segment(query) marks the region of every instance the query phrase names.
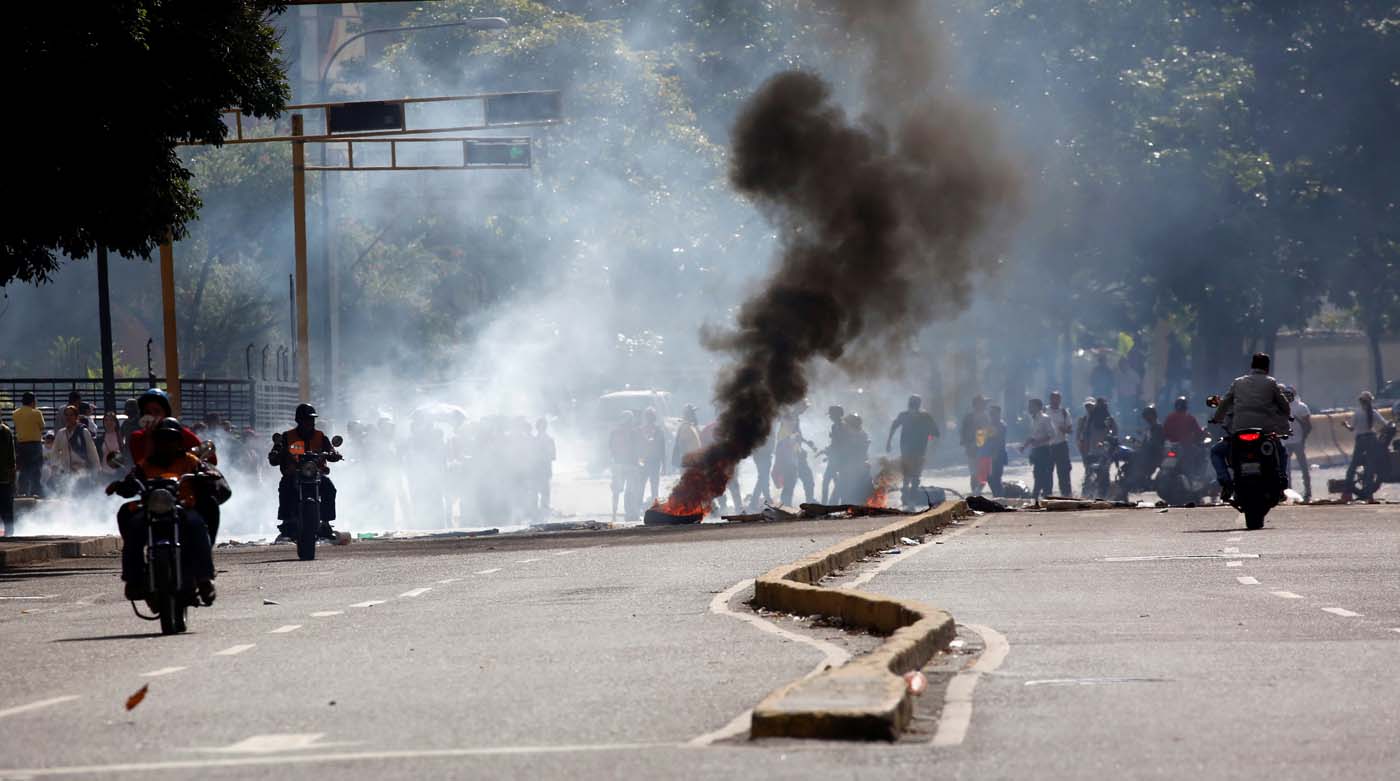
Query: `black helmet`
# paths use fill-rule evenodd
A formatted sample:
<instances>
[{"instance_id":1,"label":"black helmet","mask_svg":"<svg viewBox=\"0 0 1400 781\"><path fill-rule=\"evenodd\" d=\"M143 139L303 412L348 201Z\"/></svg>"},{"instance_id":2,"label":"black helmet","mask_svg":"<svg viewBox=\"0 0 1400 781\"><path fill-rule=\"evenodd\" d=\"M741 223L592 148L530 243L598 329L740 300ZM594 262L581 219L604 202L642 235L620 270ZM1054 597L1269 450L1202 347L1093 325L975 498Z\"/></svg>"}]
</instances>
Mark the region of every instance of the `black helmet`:
<instances>
[{"instance_id":1,"label":"black helmet","mask_svg":"<svg viewBox=\"0 0 1400 781\"><path fill-rule=\"evenodd\" d=\"M1184 412L1188 410L1189 406L1189 402L1186 396L1178 396L1174 402L1174 407L1175 411Z\"/></svg>"},{"instance_id":2,"label":"black helmet","mask_svg":"<svg viewBox=\"0 0 1400 781\"><path fill-rule=\"evenodd\" d=\"M296 408L294 417L297 422L301 422L304 419L309 419L313 421L319 416L314 406L308 403L301 403Z\"/></svg>"},{"instance_id":3,"label":"black helmet","mask_svg":"<svg viewBox=\"0 0 1400 781\"><path fill-rule=\"evenodd\" d=\"M143 412L148 402L155 401L159 403L163 408L165 412L165 417L170 417L173 413L173 409L168 394L164 391L158 388L151 388L141 394L137 400L138 410Z\"/></svg>"},{"instance_id":4,"label":"black helmet","mask_svg":"<svg viewBox=\"0 0 1400 781\"><path fill-rule=\"evenodd\" d=\"M166 417L159 421L152 430L151 435L154 441L163 441L167 440L180 441L183 439L183 427L179 421L173 417Z\"/></svg>"},{"instance_id":5,"label":"black helmet","mask_svg":"<svg viewBox=\"0 0 1400 781\"><path fill-rule=\"evenodd\" d=\"M1140 415L1144 418L1156 418L1158 413L1154 404L1147 404L1141 411Z\"/></svg>"}]
</instances>

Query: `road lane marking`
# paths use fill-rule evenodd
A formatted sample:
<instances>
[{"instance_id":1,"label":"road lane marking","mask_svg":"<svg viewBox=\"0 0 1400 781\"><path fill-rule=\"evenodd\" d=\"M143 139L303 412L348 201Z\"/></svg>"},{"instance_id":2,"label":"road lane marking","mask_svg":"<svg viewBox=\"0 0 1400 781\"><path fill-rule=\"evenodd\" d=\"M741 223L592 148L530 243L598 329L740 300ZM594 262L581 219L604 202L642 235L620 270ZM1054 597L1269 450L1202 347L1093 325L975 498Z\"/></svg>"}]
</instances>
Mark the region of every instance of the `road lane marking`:
<instances>
[{"instance_id":1,"label":"road lane marking","mask_svg":"<svg viewBox=\"0 0 1400 781\"><path fill-rule=\"evenodd\" d=\"M268 756L247 756L98 765L13 769L0 767L0 778L28 778L112 774L121 772L132 773L168 770L178 770L365 762L383 763L387 761L448 758L625 752L677 748L675 743L613 744L478 747L445 749L397 750Z\"/></svg>"},{"instance_id":2,"label":"road lane marking","mask_svg":"<svg viewBox=\"0 0 1400 781\"><path fill-rule=\"evenodd\" d=\"M515 563L520 564L525 564L534 563L542 560L539 558L529 558L531 559L520 560Z\"/></svg>"},{"instance_id":3,"label":"road lane marking","mask_svg":"<svg viewBox=\"0 0 1400 781\"><path fill-rule=\"evenodd\" d=\"M1222 552L1228 554L1234 554L1239 553L1239 547L1225 547Z\"/></svg>"},{"instance_id":4,"label":"road lane marking","mask_svg":"<svg viewBox=\"0 0 1400 781\"><path fill-rule=\"evenodd\" d=\"M734 618L748 623L759 630L788 640L812 647L822 653L823 659L800 680L805 680L830 668L839 667L850 659L850 652L827 641L795 633L774 624L755 614L734 611L729 608L729 602L741 591L753 585L754 579L746 579L739 582L716 595L710 602L709 612ZM694 738L687 743L692 746L705 746L746 732L750 728L752 712L751 708L741 713L721 728Z\"/></svg>"},{"instance_id":5,"label":"road lane marking","mask_svg":"<svg viewBox=\"0 0 1400 781\"><path fill-rule=\"evenodd\" d=\"M1245 554L1241 553L1233 554L1218 553L1220 554L1168 555L1134 556L1112 557L1099 559L1099 561L1112 563L1158 561L1175 560L1209 560L1232 559L1260 559L1260 554Z\"/></svg>"},{"instance_id":6,"label":"road lane marking","mask_svg":"<svg viewBox=\"0 0 1400 781\"><path fill-rule=\"evenodd\" d=\"M285 625L269 631L269 633L279 634L284 633L289 633L301 628L302 625Z\"/></svg>"},{"instance_id":7,"label":"road lane marking","mask_svg":"<svg viewBox=\"0 0 1400 781\"><path fill-rule=\"evenodd\" d=\"M555 556L564 556L573 554L577 552L576 550L567 550L554 553Z\"/></svg>"},{"instance_id":8,"label":"road lane marking","mask_svg":"<svg viewBox=\"0 0 1400 781\"><path fill-rule=\"evenodd\" d=\"M1389 630L1396 633L1400 633L1400 627L1396 627L1398 628L1392 628ZM0 714L0 715L4 715L2 714Z\"/></svg>"},{"instance_id":9,"label":"road lane marking","mask_svg":"<svg viewBox=\"0 0 1400 781\"><path fill-rule=\"evenodd\" d=\"M51 599L57 596L56 594L51 594L49 595L33 595L11 596L0 596L0 600L40 600Z\"/></svg>"},{"instance_id":10,"label":"road lane marking","mask_svg":"<svg viewBox=\"0 0 1400 781\"><path fill-rule=\"evenodd\" d=\"M238 644L217 652L213 655L224 656L231 656L240 654L254 648L256 644Z\"/></svg>"},{"instance_id":11,"label":"road lane marking","mask_svg":"<svg viewBox=\"0 0 1400 781\"><path fill-rule=\"evenodd\" d=\"M1259 581L1255 578L1250 576L1241 576L1236 578L1239 584L1246 585L1258 585Z\"/></svg>"},{"instance_id":12,"label":"road lane marking","mask_svg":"<svg viewBox=\"0 0 1400 781\"><path fill-rule=\"evenodd\" d=\"M1234 542L1243 542L1243 537L1241 536L1232 537L1226 538L1225 542L1229 543Z\"/></svg>"},{"instance_id":13,"label":"road lane marking","mask_svg":"<svg viewBox=\"0 0 1400 781\"><path fill-rule=\"evenodd\" d=\"M319 611L310 613L310 616L319 618L335 616L343 614L345 611L337 610L328 610L326 611Z\"/></svg>"},{"instance_id":14,"label":"road lane marking","mask_svg":"<svg viewBox=\"0 0 1400 781\"><path fill-rule=\"evenodd\" d=\"M268 754L314 748L325 748L351 744L341 743L317 743L326 733L306 733L304 734L277 734L255 735L225 747L207 748L196 748L195 751L237 754Z\"/></svg>"},{"instance_id":15,"label":"road lane marking","mask_svg":"<svg viewBox=\"0 0 1400 781\"><path fill-rule=\"evenodd\" d=\"M367 608L386 603L386 600L368 600L362 602L356 603L349 606L353 608Z\"/></svg>"},{"instance_id":16,"label":"road lane marking","mask_svg":"<svg viewBox=\"0 0 1400 781\"><path fill-rule=\"evenodd\" d=\"M1324 607L1322 610L1329 613L1343 617L1360 617L1361 614L1339 607Z\"/></svg>"},{"instance_id":17,"label":"road lane marking","mask_svg":"<svg viewBox=\"0 0 1400 781\"><path fill-rule=\"evenodd\" d=\"M487 569L475 572L474 574L479 575L487 575L495 573L501 571L501 568L493 568L491 569Z\"/></svg>"},{"instance_id":18,"label":"road lane marking","mask_svg":"<svg viewBox=\"0 0 1400 781\"><path fill-rule=\"evenodd\" d=\"M420 587L403 593L398 596L401 598L415 598L431 590L431 587Z\"/></svg>"},{"instance_id":19,"label":"road lane marking","mask_svg":"<svg viewBox=\"0 0 1400 781\"><path fill-rule=\"evenodd\" d=\"M141 677L158 677L179 672L188 668L184 666L176 666L174 667L168 667L148 672L140 673Z\"/></svg>"},{"instance_id":20,"label":"road lane marking","mask_svg":"<svg viewBox=\"0 0 1400 781\"><path fill-rule=\"evenodd\" d=\"M457 581L461 578L449 578L436 581L437 584L449 584Z\"/></svg>"},{"instance_id":21,"label":"road lane marking","mask_svg":"<svg viewBox=\"0 0 1400 781\"><path fill-rule=\"evenodd\" d=\"M1271 591L1272 594L1278 597L1286 599L1304 599L1304 596L1288 591Z\"/></svg>"},{"instance_id":22,"label":"road lane marking","mask_svg":"<svg viewBox=\"0 0 1400 781\"><path fill-rule=\"evenodd\" d=\"M0 710L0 718L37 710L54 705L79 699L80 695L66 695L42 700L24 705L12 707L4 710Z\"/></svg>"},{"instance_id":23,"label":"road lane marking","mask_svg":"<svg viewBox=\"0 0 1400 781\"><path fill-rule=\"evenodd\" d=\"M1225 563L1227 567L1242 567L1244 563L1241 561L1229 561Z\"/></svg>"},{"instance_id":24,"label":"road lane marking","mask_svg":"<svg viewBox=\"0 0 1400 781\"><path fill-rule=\"evenodd\" d=\"M983 639L984 649L975 664L955 675L948 685L945 696L945 701L934 736L930 742L934 746L951 746L960 745L966 737L973 711L973 694L980 677L998 669L1009 652L1009 644L1005 636L986 626L965 624Z\"/></svg>"}]
</instances>

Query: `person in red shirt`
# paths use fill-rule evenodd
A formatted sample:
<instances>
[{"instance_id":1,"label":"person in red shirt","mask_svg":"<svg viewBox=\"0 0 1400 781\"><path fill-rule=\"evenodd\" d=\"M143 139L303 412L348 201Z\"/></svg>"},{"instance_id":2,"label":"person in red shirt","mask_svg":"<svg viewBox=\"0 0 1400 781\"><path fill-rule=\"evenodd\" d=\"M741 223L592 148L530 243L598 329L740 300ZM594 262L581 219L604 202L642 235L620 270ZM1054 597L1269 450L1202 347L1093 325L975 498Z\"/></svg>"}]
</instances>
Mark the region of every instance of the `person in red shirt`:
<instances>
[{"instance_id":1,"label":"person in red shirt","mask_svg":"<svg viewBox=\"0 0 1400 781\"><path fill-rule=\"evenodd\" d=\"M141 416L141 426L129 437L129 448L134 464L141 464L150 455L150 433L158 423L167 418L173 417L172 405L166 392L155 387L144 392L138 399L137 403ZM182 425L182 442L187 451L197 448L203 443L192 430ZM217 464L217 455L211 452L205 460L212 464Z\"/></svg>"},{"instance_id":2,"label":"person in red shirt","mask_svg":"<svg viewBox=\"0 0 1400 781\"><path fill-rule=\"evenodd\" d=\"M1199 455L1200 445L1205 433L1195 417L1189 411L1189 403L1185 395L1175 399L1173 412L1169 414L1164 424L1165 436L1168 442L1175 442L1184 461L1194 464Z\"/></svg>"}]
</instances>

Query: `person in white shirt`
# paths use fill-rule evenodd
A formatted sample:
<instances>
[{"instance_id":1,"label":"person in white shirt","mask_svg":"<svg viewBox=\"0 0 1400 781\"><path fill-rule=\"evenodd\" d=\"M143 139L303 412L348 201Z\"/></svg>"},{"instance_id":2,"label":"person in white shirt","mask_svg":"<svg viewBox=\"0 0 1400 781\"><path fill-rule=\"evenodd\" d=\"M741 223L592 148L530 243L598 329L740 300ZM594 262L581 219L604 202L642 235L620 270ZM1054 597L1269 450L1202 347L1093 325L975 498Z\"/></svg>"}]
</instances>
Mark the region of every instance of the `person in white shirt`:
<instances>
[{"instance_id":1,"label":"person in white shirt","mask_svg":"<svg viewBox=\"0 0 1400 781\"><path fill-rule=\"evenodd\" d=\"M1059 496L1069 497L1073 495L1071 479L1071 465L1069 443L1069 437L1073 432L1074 427L1071 414L1062 405L1062 397L1060 391L1052 391L1049 397L1049 405L1044 411L1054 431L1050 443L1050 456L1054 473L1058 478L1060 491Z\"/></svg>"},{"instance_id":2,"label":"person in white shirt","mask_svg":"<svg viewBox=\"0 0 1400 781\"><path fill-rule=\"evenodd\" d=\"M1028 412L1030 427L1030 434L1019 449L1024 453L1029 449L1029 459L1033 469L1034 485L1032 492L1033 499L1051 495L1053 465L1050 455L1050 443L1054 436L1054 427L1049 418L1043 411L1044 404L1038 397L1028 400Z\"/></svg>"},{"instance_id":3,"label":"person in white shirt","mask_svg":"<svg viewBox=\"0 0 1400 781\"><path fill-rule=\"evenodd\" d=\"M1293 462L1297 464L1301 471L1304 490L1303 499L1305 503L1311 501L1311 486L1310 469L1305 450L1305 444L1312 428L1310 407L1298 397L1295 386L1288 385L1283 388L1284 397L1290 402L1290 414L1294 421L1295 436L1286 441L1286 445L1293 457Z\"/></svg>"},{"instance_id":4,"label":"person in white shirt","mask_svg":"<svg viewBox=\"0 0 1400 781\"><path fill-rule=\"evenodd\" d=\"M1373 467L1373 458L1384 454L1372 451L1379 451L1380 447L1378 434L1383 431L1389 423L1374 406L1374 395L1369 391L1362 391L1358 399L1359 406L1353 413L1350 421L1343 420L1343 426L1354 433L1355 439L1351 462L1347 470L1345 479L1348 486L1352 485L1358 468L1363 467L1369 472Z\"/></svg>"}]
</instances>

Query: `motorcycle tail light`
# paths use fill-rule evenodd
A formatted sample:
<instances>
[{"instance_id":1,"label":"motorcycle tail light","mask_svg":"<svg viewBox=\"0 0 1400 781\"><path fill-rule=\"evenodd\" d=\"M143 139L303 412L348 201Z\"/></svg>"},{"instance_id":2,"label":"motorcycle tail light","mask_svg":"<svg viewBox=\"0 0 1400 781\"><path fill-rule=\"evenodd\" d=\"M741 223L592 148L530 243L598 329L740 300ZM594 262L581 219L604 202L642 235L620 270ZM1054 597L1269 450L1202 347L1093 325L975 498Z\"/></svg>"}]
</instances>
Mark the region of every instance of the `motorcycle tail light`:
<instances>
[{"instance_id":1,"label":"motorcycle tail light","mask_svg":"<svg viewBox=\"0 0 1400 781\"><path fill-rule=\"evenodd\" d=\"M1239 435L1238 438L1242 441L1250 442L1257 441L1261 436L1259 432L1247 432Z\"/></svg>"},{"instance_id":2,"label":"motorcycle tail light","mask_svg":"<svg viewBox=\"0 0 1400 781\"><path fill-rule=\"evenodd\" d=\"M1176 457L1178 454L1174 451L1168 451L1167 456L1170 457Z\"/></svg>"}]
</instances>

